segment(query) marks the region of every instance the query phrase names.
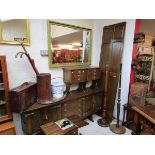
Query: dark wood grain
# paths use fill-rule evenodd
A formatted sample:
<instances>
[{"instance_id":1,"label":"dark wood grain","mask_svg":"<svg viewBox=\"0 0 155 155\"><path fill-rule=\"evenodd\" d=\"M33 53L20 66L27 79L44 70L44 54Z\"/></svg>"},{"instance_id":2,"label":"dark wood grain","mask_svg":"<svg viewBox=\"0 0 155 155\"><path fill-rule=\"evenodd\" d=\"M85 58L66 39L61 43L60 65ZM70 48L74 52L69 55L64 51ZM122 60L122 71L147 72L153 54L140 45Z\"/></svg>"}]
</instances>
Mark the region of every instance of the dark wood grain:
<instances>
[{"instance_id":1,"label":"dark wood grain","mask_svg":"<svg viewBox=\"0 0 155 155\"><path fill-rule=\"evenodd\" d=\"M74 123L75 125L67 129L63 130L54 122L52 122L45 124L40 127L43 133L47 135L77 135L78 133L78 128L88 125L88 123L84 121L77 116L75 115L71 115L73 116L69 116L68 119Z\"/></svg>"},{"instance_id":2,"label":"dark wood grain","mask_svg":"<svg viewBox=\"0 0 155 155\"><path fill-rule=\"evenodd\" d=\"M111 122L114 106L117 91L118 79L118 78L120 70L121 58L122 60L123 46L124 38L126 23L124 22L122 23L115 24L113 25L105 26L103 29L103 33L101 50L100 59L101 74L102 80L101 78L100 84L103 88L105 92L105 88L106 84L105 81L106 75L105 77L106 70L108 73L108 80L107 92L103 94L107 95L106 96L106 100L102 101L104 102L103 103L104 111L103 109L104 114L103 116L107 118L105 119L110 119L105 122ZM108 117L104 115L107 113ZM104 96L103 100L105 98ZM105 103L104 101L105 101L107 102Z\"/></svg>"},{"instance_id":3,"label":"dark wood grain","mask_svg":"<svg viewBox=\"0 0 155 155\"><path fill-rule=\"evenodd\" d=\"M2 99L0 99L1 100L3 100L5 104L3 106L6 110L5 109L5 114L2 116L0 116L0 123L2 123L8 121L12 119L12 116L9 103L8 98L9 84L8 77L7 66L6 57L4 56L0 56L0 78L3 80L1 81L3 84L3 90L0 91ZM1 106L3 105L0 105L0 108L2 108Z\"/></svg>"}]
</instances>

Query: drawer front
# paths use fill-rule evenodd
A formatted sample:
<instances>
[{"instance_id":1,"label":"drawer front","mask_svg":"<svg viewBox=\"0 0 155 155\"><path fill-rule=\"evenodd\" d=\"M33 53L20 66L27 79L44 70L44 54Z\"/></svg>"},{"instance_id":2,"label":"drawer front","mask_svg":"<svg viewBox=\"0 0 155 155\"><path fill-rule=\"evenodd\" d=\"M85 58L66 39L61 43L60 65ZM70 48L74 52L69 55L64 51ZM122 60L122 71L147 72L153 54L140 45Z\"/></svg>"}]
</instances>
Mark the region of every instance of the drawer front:
<instances>
[{"instance_id":1,"label":"drawer front","mask_svg":"<svg viewBox=\"0 0 155 155\"><path fill-rule=\"evenodd\" d=\"M98 80L100 77L100 73L101 75L100 69L91 69L87 71L87 80Z\"/></svg>"},{"instance_id":2,"label":"drawer front","mask_svg":"<svg viewBox=\"0 0 155 155\"><path fill-rule=\"evenodd\" d=\"M87 70L73 70L75 71L71 71L71 75L72 83L85 82L87 79Z\"/></svg>"}]
</instances>

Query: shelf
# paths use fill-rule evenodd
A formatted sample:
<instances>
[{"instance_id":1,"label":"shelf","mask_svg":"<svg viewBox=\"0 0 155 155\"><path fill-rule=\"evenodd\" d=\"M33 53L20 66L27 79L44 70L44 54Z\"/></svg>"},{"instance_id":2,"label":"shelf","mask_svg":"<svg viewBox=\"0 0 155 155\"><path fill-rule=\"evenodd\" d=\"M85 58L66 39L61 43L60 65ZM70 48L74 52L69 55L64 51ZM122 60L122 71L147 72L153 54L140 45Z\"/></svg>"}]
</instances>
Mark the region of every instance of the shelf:
<instances>
[{"instance_id":1,"label":"shelf","mask_svg":"<svg viewBox=\"0 0 155 155\"><path fill-rule=\"evenodd\" d=\"M0 105L5 105L6 103L6 101L4 101L0 100Z\"/></svg>"},{"instance_id":2,"label":"shelf","mask_svg":"<svg viewBox=\"0 0 155 155\"><path fill-rule=\"evenodd\" d=\"M3 115L1 116L0 117L0 123L5 121L12 120L12 116L10 115Z\"/></svg>"}]
</instances>

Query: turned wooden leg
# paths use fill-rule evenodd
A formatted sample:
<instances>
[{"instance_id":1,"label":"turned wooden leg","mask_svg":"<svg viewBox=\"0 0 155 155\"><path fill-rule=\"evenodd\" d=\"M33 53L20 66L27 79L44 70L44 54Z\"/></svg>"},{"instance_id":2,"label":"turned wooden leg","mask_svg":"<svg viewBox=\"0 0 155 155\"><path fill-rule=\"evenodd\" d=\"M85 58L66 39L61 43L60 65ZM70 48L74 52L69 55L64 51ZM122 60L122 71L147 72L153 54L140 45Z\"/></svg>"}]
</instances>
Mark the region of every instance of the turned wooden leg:
<instances>
[{"instance_id":1,"label":"turned wooden leg","mask_svg":"<svg viewBox=\"0 0 155 155\"><path fill-rule=\"evenodd\" d=\"M68 83L66 83L66 89L65 94L69 94L70 92L70 84Z\"/></svg>"},{"instance_id":2,"label":"turned wooden leg","mask_svg":"<svg viewBox=\"0 0 155 155\"><path fill-rule=\"evenodd\" d=\"M132 134L137 135L139 134L139 115L136 111L134 114L134 125L133 129Z\"/></svg>"}]
</instances>

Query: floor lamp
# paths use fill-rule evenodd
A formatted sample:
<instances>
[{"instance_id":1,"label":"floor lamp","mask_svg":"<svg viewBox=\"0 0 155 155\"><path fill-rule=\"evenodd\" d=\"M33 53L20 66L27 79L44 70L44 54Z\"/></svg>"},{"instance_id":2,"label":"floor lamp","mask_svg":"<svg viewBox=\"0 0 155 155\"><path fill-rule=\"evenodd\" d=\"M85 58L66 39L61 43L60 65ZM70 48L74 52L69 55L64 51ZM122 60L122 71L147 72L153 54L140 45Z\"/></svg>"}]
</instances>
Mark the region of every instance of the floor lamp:
<instances>
[{"instance_id":1,"label":"floor lamp","mask_svg":"<svg viewBox=\"0 0 155 155\"><path fill-rule=\"evenodd\" d=\"M121 94L121 78L122 68L122 64L120 64L120 69L119 84L118 94L117 105L117 123L115 124L111 124L110 126L110 130L115 133L118 134L124 134L126 130L125 127L119 124L120 109Z\"/></svg>"}]
</instances>

